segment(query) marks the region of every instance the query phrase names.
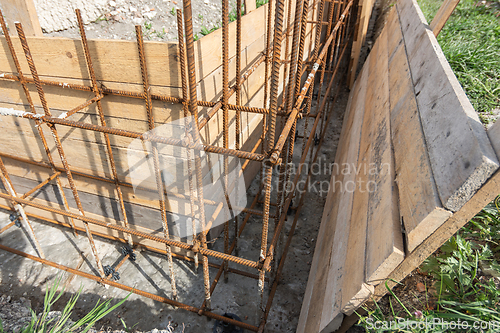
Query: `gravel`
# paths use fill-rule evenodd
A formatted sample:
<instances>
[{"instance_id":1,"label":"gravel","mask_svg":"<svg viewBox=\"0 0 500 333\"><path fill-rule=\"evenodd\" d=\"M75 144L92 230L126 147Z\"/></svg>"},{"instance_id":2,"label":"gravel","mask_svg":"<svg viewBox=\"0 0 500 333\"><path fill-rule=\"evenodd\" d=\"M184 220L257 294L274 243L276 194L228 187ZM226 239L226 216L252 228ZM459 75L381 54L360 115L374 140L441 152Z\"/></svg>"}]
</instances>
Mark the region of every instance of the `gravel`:
<instances>
[{"instance_id":1,"label":"gravel","mask_svg":"<svg viewBox=\"0 0 500 333\"><path fill-rule=\"evenodd\" d=\"M141 25L145 36L147 40L162 41L177 41L177 26L176 11L182 8L182 0L154 0L150 1L130 0L111 0L102 8L100 17L86 25L87 38L135 40L135 25ZM203 37L202 30L221 26L221 16L222 6L220 0L197 0L192 2L195 39ZM72 18L61 17L65 22L74 21L71 27L63 30L46 33L45 36L78 38L79 34L74 13ZM236 12L235 1L231 0L229 4L229 11ZM84 8L81 15L86 15Z\"/></svg>"}]
</instances>

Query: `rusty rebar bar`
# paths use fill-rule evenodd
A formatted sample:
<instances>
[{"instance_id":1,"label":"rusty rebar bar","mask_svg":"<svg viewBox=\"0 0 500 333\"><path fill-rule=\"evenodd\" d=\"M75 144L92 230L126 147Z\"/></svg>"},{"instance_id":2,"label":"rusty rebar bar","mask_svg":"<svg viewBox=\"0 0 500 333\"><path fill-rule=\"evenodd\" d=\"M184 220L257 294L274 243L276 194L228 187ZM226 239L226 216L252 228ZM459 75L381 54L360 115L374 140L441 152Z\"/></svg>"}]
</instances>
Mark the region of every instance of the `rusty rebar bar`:
<instances>
[{"instance_id":1,"label":"rusty rebar bar","mask_svg":"<svg viewBox=\"0 0 500 333\"><path fill-rule=\"evenodd\" d=\"M13 211L20 215L21 218L24 223L24 227L33 241L37 252L40 258L45 259L45 256L40 244L34 232L34 230L25 212L23 207L19 204L15 202L11 201ZM17 197L17 193L14 188L13 184L5 167L1 158L0 159L0 179L4 187L8 193L12 196Z\"/></svg>"},{"instance_id":2,"label":"rusty rebar bar","mask_svg":"<svg viewBox=\"0 0 500 333\"><path fill-rule=\"evenodd\" d=\"M186 50L188 73L189 92L190 96L189 103L189 108L191 115L195 120L195 125L192 131L192 136L195 141L199 140L199 134L198 130L200 127L198 120L197 98L196 85L196 73L194 47L192 13L191 0L183 0L184 15L186 46ZM206 220L203 199L203 182L200 151L194 151L195 159L196 181L199 206L199 214L202 231L201 236L201 250L207 250L205 227ZM210 278L209 280L208 258L204 254L202 258L205 301L206 308L201 310L211 309Z\"/></svg>"},{"instance_id":3,"label":"rusty rebar bar","mask_svg":"<svg viewBox=\"0 0 500 333\"><path fill-rule=\"evenodd\" d=\"M241 77L241 40L242 30L241 26L242 10L242 0L236 0L236 68L235 78L236 90L236 105L241 106L241 83L240 85ZM235 124L236 128L235 133L235 146L236 150L241 150L241 115L239 110L235 110L236 112L235 119ZM238 238L239 216L234 216L234 234L235 252L238 256ZM239 183L236 179L236 188L235 192L238 197L239 194Z\"/></svg>"},{"instance_id":4,"label":"rusty rebar bar","mask_svg":"<svg viewBox=\"0 0 500 333\"><path fill-rule=\"evenodd\" d=\"M187 126L192 126L191 122L188 122L189 113L188 106L188 89L185 65L186 61L184 34L182 11L177 11L178 39L179 58L181 74L182 93L183 101L183 113L185 120L184 127L185 125L185 134L187 138L190 134ZM196 240L196 234L195 201L195 197L193 178L192 158L191 149L186 149L186 154L188 170L188 176L189 196L192 233L192 243L195 244ZM195 272L197 272L199 264L198 255L194 254L194 264Z\"/></svg>"},{"instance_id":5,"label":"rusty rebar bar","mask_svg":"<svg viewBox=\"0 0 500 333\"><path fill-rule=\"evenodd\" d=\"M12 58L16 69L18 73L18 76L16 76L21 84L26 98L30 106L30 111L32 114L36 114L35 107L28 88L26 83L29 81L24 76L18 59L3 16L3 14L0 10L0 23ZM55 166L51 153L46 141L44 132L40 126L41 122L35 120L35 124L37 129L37 132L42 142L44 149L46 155L51 167L53 173L56 173ZM56 176L56 182L58 191L63 201L64 206L67 211L69 211L69 205L65 194L63 190L60 178ZM74 236L77 237L77 233L75 229L74 221L70 218L70 224L72 225L73 229Z\"/></svg>"},{"instance_id":6,"label":"rusty rebar bar","mask_svg":"<svg viewBox=\"0 0 500 333\"><path fill-rule=\"evenodd\" d=\"M51 117L51 112L48 107L42 85L39 81L39 77L25 36L21 23L16 23L16 29L29 67L44 111L46 117ZM76 188L73 179L58 133L54 125L53 124L48 126L54 139L61 161L65 170L69 185L70 185L77 207L81 215L86 216ZM88 224L84 223L87 235L97 266L99 273L104 277L104 271L91 233L89 229Z\"/></svg>"},{"instance_id":7,"label":"rusty rebar bar","mask_svg":"<svg viewBox=\"0 0 500 333\"><path fill-rule=\"evenodd\" d=\"M60 125L116 135L148 141L155 143L162 143L192 149L196 151L204 151L219 154L226 154L230 156L262 162L265 158L263 154L251 153L244 151L224 148L206 144L202 144L185 140L173 138L164 137L156 135L146 135L142 133L92 124L78 121L73 121L66 119L57 118L50 116L33 115L31 113L19 111L20 112L12 113L12 115L37 121L44 122L50 125Z\"/></svg>"},{"instance_id":8,"label":"rusty rebar bar","mask_svg":"<svg viewBox=\"0 0 500 333\"><path fill-rule=\"evenodd\" d=\"M93 98L78 106L69 111L62 114L61 115L60 117L63 119L67 118L80 111L87 107L96 102L100 102L100 100L105 96L103 95L98 94Z\"/></svg>"},{"instance_id":9,"label":"rusty rebar bar","mask_svg":"<svg viewBox=\"0 0 500 333\"><path fill-rule=\"evenodd\" d=\"M322 26L317 23L315 31L314 47L311 59L316 59L318 55L319 49L319 45L321 34ZM310 114L310 112L312 105L312 99L314 91L315 80L313 80L309 89L308 93L308 97L306 109L306 114ZM318 14L318 19L322 22L323 16L324 0L321 0L319 5ZM303 133L304 138L307 136L308 130L309 119L310 118L306 117L304 126ZM304 139L302 141L302 152L305 146L306 140ZM311 132L311 136L315 136L315 133ZM311 153L314 149L314 146L311 150ZM321 95L319 91L318 96ZM324 66L321 67L324 68Z\"/></svg>"},{"instance_id":10,"label":"rusty rebar bar","mask_svg":"<svg viewBox=\"0 0 500 333\"><path fill-rule=\"evenodd\" d=\"M125 233L129 233L132 235L172 246L178 247L186 250L193 251L193 246L183 242L164 238L164 237L157 236L144 232L105 222L92 218L78 214L61 210L53 207L43 205L29 200L16 197L4 193L0 193L0 197L8 200L12 200L20 204L30 206L50 212L64 216L72 217L85 223L89 223ZM213 257L219 259L232 261L234 263L253 268L259 268L259 263L254 261L226 254L213 250L202 248L198 250L202 255Z\"/></svg>"},{"instance_id":11,"label":"rusty rebar bar","mask_svg":"<svg viewBox=\"0 0 500 333\"><path fill-rule=\"evenodd\" d=\"M155 126L148 74L143 41L142 29L140 25L136 25L135 27L140 64L144 91L144 99L146 107L149 131L154 131ZM161 216L162 226L164 237L168 239L170 237L168 227L167 211L168 197L165 196L164 185L161 175L159 157L157 144L153 142L151 146L153 158L153 166L154 170ZM177 292L174 268L173 264L172 251L170 246L166 244L167 258L170 272L172 299L177 300Z\"/></svg>"},{"instance_id":12,"label":"rusty rebar bar","mask_svg":"<svg viewBox=\"0 0 500 333\"><path fill-rule=\"evenodd\" d=\"M56 172L40 183L33 188L22 195L21 198L23 198L23 199L29 196L38 190L42 188L46 185L52 180L60 175L61 173L60 171L56 171Z\"/></svg>"},{"instance_id":13,"label":"rusty rebar bar","mask_svg":"<svg viewBox=\"0 0 500 333\"><path fill-rule=\"evenodd\" d=\"M14 221L15 222L11 222L7 225L1 229L0 230L0 234L1 234L10 228L15 225L16 222ZM11 209L10 207L6 207L4 208Z\"/></svg>"},{"instance_id":14,"label":"rusty rebar bar","mask_svg":"<svg viewBox=\"0 0 500 333\"><path fill-rule=\"evenodd\" d=\"M229 22L229 8L228 0L222 0L222 82L223 80L222 88L223 134L223 147L227 149L228 148L229 132L228 123L229 119L227 103L228 103L229 81L229 30L228 26ZM223 190L225 199L228 205L229 204L228 191L228 181L227 177L228 171L228 162L227 155L223 155ZM224 234L224 252L228 254L229 246L229 226L227 210L224 210L225 219L223 232ZM223 261L224 269L224 279L226 283L228 279L228 261ZM238 93L238 87L236 84L235 88L235 92Z\"/></svg>"},{"instance_id":15,"label":"rusty rebar bar","mask_svg":"<svg viewBox=\"0 0 500 333\"><path fill-rule=\"evenodd\" d=\"M92 89L95 95L97 109L101 125L103 126L107 126L102 107L101 100L103 96L99 89L96 78L87 40L86 34L80 10L76 9L75 11L77 18L78 25L87 66L91 80ZM109 135L105 133L104 135L107 152L107 156L109 160L113 178L118 197L124 225L128 228L128 218L124 203L123 196L119 183L118 174L116 169L116 165L109 137ZM129 245L132 245L132 239L130 235L128 235ZM71 116L71 112L68 112L67 117Z\"/></svg>"},{"instance_id":16,"label":"rusty rebar bar","mask_svg":"<svg viewBox=\"0 0 500 333\"><path fill-rule=\"evenodd\" d=\"M281 56L284 8L284 0L276 0L275 21L274 37L273 46L273 59L271 76L270 99L269 129L267 132L267 155L269 155L274 145L276 119L276 115L278 107L278 90L280 83L279 73L280 69L280 65L279 61ZM265 169L264 189L265 193L264 206L264 213L262 225L261 250L259 260L263 263L267 258L266 254L269 222L269 214L272 176L273 170L271 165L265 162L264 171ZM263 298L265 279L265 269L259 270L259 290L261 297L261 306L263 303Z\"/></svg>"}]
</instances>

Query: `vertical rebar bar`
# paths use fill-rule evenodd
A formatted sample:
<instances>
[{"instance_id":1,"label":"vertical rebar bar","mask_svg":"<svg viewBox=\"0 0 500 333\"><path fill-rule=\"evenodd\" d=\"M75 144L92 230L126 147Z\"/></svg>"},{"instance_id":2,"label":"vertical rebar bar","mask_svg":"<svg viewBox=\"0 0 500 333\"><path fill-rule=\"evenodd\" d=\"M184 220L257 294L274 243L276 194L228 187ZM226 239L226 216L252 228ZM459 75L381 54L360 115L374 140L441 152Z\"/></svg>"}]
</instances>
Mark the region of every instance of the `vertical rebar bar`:
<instances>
[{"instance_id":1,"label":"vertical rebar bar","mask_svg":"<svg viewBox=\"0 0 500 333\"><path fill-rule=\"evenodd\" d=\"M185 120L185 132L186 137L190 137L190 132L189 127L194 125L188 119L189 115L188 104L188 90L185 65L186 64L186 60L183 23L182 11L178 10L177 13L178 37L178 41L179 57L181 77L183 105L183 113ZM189 199L190 202L192 235L193 245L196 241L196 235L195 200L196 196L194 190L192 162L192 153L191 149L186 149L188 173ZM194 260L195 272L197 272L199 264L198 253L194 253Z\"/></svg>"},{"instance_id":2,"label":"vertical rebar bar","mask_svg":"<svg viewBox=\"0 0 500 333\"><path fill-rule=\"evenodd\" d=\"M271 61L270 55L271 53L271 38L272 34L271 30L272 22L272 10L273 0L269 0L268 4L267 19L266 37L265 56L265 65L264 88L264 99L263 108L268 109L268 94L269 86L268 82L269 72L269 68ZM263 114L262 127L262 134L261 136L262 140L261 153L266 152L269 148L266 146L267 142L266 138L267 132L267 116ZM263 180L264 177L264 168L262 165L261 176Z\"/></svg>"},{"instance_id":3,"label":"vertical rebar bar","mask_svg":"<svg viewBox=\"0 0 500 333\"><path fill-rule=\"evenodd\" d=\"M42 106L44 110L45 116L50 117L52 116L50 109L48 107L45 96L33 59L21 24L16 22L16 29L32 75ZM48 124L48 126L54 139L64 169L78 209L81 215L85 217L85 215L72 175L70 168L68 163L57 131L54 124ZM95 246L92 234L87 223L84 222L86 233L90 243L93 255L95 258L98 270L101 276L105 276L103 268Z\"/></svg>"},{"instance_id":4,"label":"vertical rebar bar","mask_svg":"<svg viewBox=\"0 0 500 333\"><path fill-rule=\"evenodd\" d=\"M274 148L275 134L276 117L278 105L278 90L281 82L279 77L282 37L283 22L284 0L276 0L275 21L274 37L273 46L273 56L271 77L270 100L269 125L269 129L267 133L267 155L270 156L273 148ZM262 226L262 230L260 260L263 263L266 259L269 219L269 215L272 177L273 169L269 163L265 162L264 168L265 172L264 187L265 194L264 203L264 212ZM259 289L261 296L261 306L263 303L263 296L265 280L265 270L260 268L259 275Z\"/></svg>"},{"instance_id":5,"label":"vertical rebar bar","mask_svg":"<svg viewBox=\"0 0 500 333\"><path fill-rule=\"evenodd\" d=\"M189 92L190 96L189 103L189 109L191 114L194 118L196 126L193 129L193 139L198 142L199 138L198 127L199 129L198 118L196 81L196 74L194 48L192 13L191 0L183 0L184 16L186 43L186 49L188 73ZM202 229L201 238L202 247L207 249L205 227L205 216L202 175L200 151L195 151L195 160L196 178L200 217L200 221ZM205 297L205 309L211 309L211 299L208 260L207 256L203 255L202 259Z\"/></svg>"},{"instance_id":6,"label":"vertical rebar bar","mask_svg":"<svg viewBox=\"0 0 500 333\"><path fill-rule=\"evenodd\" d=\"M228 32L229 17L228 6L229 8L228 0L222 0L222 70L223 74L222 95L223 123L223 147L228 148L229 131L228 130L228 105L229 79L229 42L229 30ZM228 169L228 160L227 155L224 154L223 159L223 177L224 195L227 202L229 203L227 190L228 188L228 181L227 177ZM224 228L224 252L227 253L229 249L229 226L227 210L225 208L224 213L225 217ZM224 269L224 281L227 282L228 278L228 261L223 261Z\"/></svg>"},{"instance_id":7,"label":"vertical rebar bar","mask_svg":"<svg viewBox=\"0 0 500 333\"><path fill-rule=\"evenodd\" d=\"M25 228L35 244L35 248L40 258L45 259L45 256L43 251L38 240L35 235L34 230L26 214L23 207L19 204L15 202L11 202L14 211L18 213L22 219L25 225ZM2 183L9 194L14 197L17 197L17 194L15 190L12 182L6 169L2 159L0 157L0 178Z\"/></svg>"},{"instance_id":8,"label":"vertical rebar bar","mask_svg":"<svg viewBox=\"0 0 500 333\"><path fill-rule=\"evenodd\" d=\"M314 46L312 57L310 54L310 59L315 62L319 52L319 45L322 27L323 16L324 0L321 0L319 5L318 12L318 19L319 23L316 23ZM315 80L313 80L309 89L308 94L308 98L306 110L306 114L309 115L311 109L314 92L314 86ZM308 129L309 117L306 117L303 132L302 151L304 151L306 142L305 138L308 136L307 131ZM312 146L310 152L314 151L314 146ZM311 132L310 135L314 136L316 134ZM318 92L318 97L320 96L320 92ZM324 64L322 67L324 68Z\"/></svg>"},{"instance_id":9,"label":"vertical rebar bar","mask_svg":"<svg viewBox=\"0 0 500 333\"><path fill-rule=\"evenodd\" d=\"M136 33L138 50L142 77L144 92L144 99L146 106L148 125L150 131L155 128L155 124L152 105L151 94L147 69L142 31L142 27L138 25L135 27ZM153 158L153 164L158 194L163 231L165 238L170 238L168 227L168 220L166 211L167 207L168 198L165 197L164 183L161 177L160 164L157 143L151 141L151 146ZM169 266L171 282L172 298L177 301L177 292L171 247L167 244L166 249Z\"/></svg>"},{"instance_id":10,"label":"vertical rebar bar","mask_svg":"<svg viewBox=\"0 0 500 333\"><path fill-rule=\"evenodd\" d=\"M99 89L96 78L87 40L83 22L80 10L76 9L75 11L85 56L87 67L91 80L92 89L96 97L100 96L102 95ZM123 196L119 182L115 161L113 154L109 137L109 134L103 133L106 145L108 158L109 160L116 191L118 196L120 207L122 213L124 226L128 227L128 219L124 203ZM96 104L101 125L103 126L107 126L104 116L101 101L97 99ZM127 240L130 247L133 248L133 243L131 235L127 233Z\"/></svg>"},{"instance_id":11,"label":"vertical rebar bar","mask_svg":"<svg viewBox=\"0 0 500 333\"><path fill-rule=\"evenodd\" d=\"M237 24L236 29L236 72L235 76L236 92L236 105L241 105L241 87L240 83L241 79L241 35L242 33L241 28L242 6L242 0L236 0L237 14L236 20ZM241 113L238 109L236 112L236 120L235 124L236 128L236 133L235 131L236 139L235 146L236 150L241 149ZM238 239L239 217L235 215L234 220L234 232L235 252L238 256ZM236 178L235 198L239 196L239 182Z\"/></svg>"},{"instance_id":12,"label":"vertical rebar bar","mask_svg":"<svg viewBox=\"0 0 500 333\"><path fill-rule=\"evenodd\" d=\"M26 98L30 106L30 112L36 115L36 111L29 90L27 86L26 78L24 76L18 59L11 39L3 16L3 14L0 10L0 23L11 55L15 66L18 73L19 80L21 84ZM38 134L40 137L48 160L53 174L57 173L50 149L49 149L39 120L35 120L35 122ZM62 184L60 179L57 175L56 182L57 188L60 195L63 200L63 204L66 211L69 211L69 205L65 194L63 190ZM77 232L75 228L74 221L72 218L68 218L73 231L75 237L78 236Z\"/></svg>"},{"instance_id":13,"label":"vertical rebar bar","mask_svg":"<svg viewBox=\"0 0 500 333\"><path fill-rule=\"evenodd\" d=\"M328 53L323 63L321 70L319 83L318 90L318 101L321 100L325 72L328 62L328 60L332 53L332 44L330 44ZM326 31L326 36L330 35L333 23L333 18L336 1L329 3L328 14L328 23ZM320 127L322 128L325 121L325 116L326 112L322 114ZM320 110L319 109L319 102L316 106L316 111Z\"/></svg>"}]
</instances>

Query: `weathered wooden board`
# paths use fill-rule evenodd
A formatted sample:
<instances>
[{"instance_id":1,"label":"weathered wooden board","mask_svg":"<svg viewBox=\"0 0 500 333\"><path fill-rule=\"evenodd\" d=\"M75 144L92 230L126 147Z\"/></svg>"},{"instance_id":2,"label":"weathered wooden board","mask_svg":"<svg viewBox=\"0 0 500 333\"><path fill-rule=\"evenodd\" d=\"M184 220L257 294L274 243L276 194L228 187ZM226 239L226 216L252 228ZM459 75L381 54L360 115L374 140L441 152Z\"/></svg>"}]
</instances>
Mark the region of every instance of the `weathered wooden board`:
<instances>
[{"instance_id":1,"label":"weathered wooden board","mask_svg":"<svg viewBox=\"0 0 500 333\"><path fill-rule=\"evenodd\" d=\"M356 78L356 73L358 65L361 49L365 41L366 36L369 22L374 4L375 0L360 0L358 4L358 17L356 23L351 54L351 58L348 70L348 76L347 80L349 88L353 88L352 87Z\"/></svg>"},{"instance_id":2,"label":"weathered wooden board","mask_svg":"<svg viewBox=\"0 0 500 333\"><path fill-rule=\"evenodd\" d=\"M41 36L43 35L42 31L37 14L37 12L33 0L2 0L0 3L3 14L5 16L7 23L12 30L10 31L15 31L15 22L18 22L22 24L26 35L29 36Z\"/></svg>"},{"instance_id":3,"label":"weathered wooden board","mask_svg":"<svg viewBox=\"0 0 500 333\"><path fill-rule=\"evenodd\" d=\"M487 132L492 145L497 155L497 157L500 156L500 121L498 121L490 127Z\"/></svg>"},{"instance_id":4,"label":"weathered wooden board","mask_svg":"<svg viewBox=\"0 0 500 333\"><path fill-rule=\"evenodd\" d=\"M458 4L460 0L445 0L434 17L430 25L431 30L432 30L435 36L437 36Z\"/></svg>"},{"instance_id":5,"label":"weathered wooden board","mask_svg":"<svg viewBox=\"0 0 500 333\"><path fill-rule=\"evenodd\" d=\"M440 226L452 214L442 207L433 177L425 142L425 138L422 131L407 58L396 8L392 8L387 28L391 32L392 38L398 35L401 42L394 43L396 49L388 48L388 52L393 55L389 62L389 81L391 125L392 139L394 148L396 180L399 192L400 215L404 224L407 249L410 253L426 238Z\"/></svg>"},{"instance_id":6,"label":"weathered wooden board","mask_svg":"<svg viewBox=\"0 0 500 333\"><path fill-rule=\"evenodd\" d=\"M377 81L370 112L374 112L374 134L370 163L373 168L370 172L370 183L369 198L368 223L367 231L368 235L366 249L366 266L365 271L367 282L373 284L377 284L399 264L404 259L404 251L397 196L397 191L394 174L394 160L392 149L390 126L389 97L388 68L387 36L383 31L376 42L380 44L379 48L384 51L377 54L377 65L372 74Z\"/></svg>"},{"instance_id":7,"label":"weathered wooden board","mask_svg":"<svg viewBox=\"0 0 500 333\"><path fill-rule=\"evenodd\" d=\"M331 273L330 258L333 253L332 248L339 245L334 243L334 238L344 238L344 244L348 236L337 230L337 217L341 206L339 201L344 191L344 174L336 169L332 175L331 188L328 194L316 244L315 253L312 263L298 325L297 332L318 332L327 325L334 328L341 323L343 316L340 312L340 296L337 291L329 294L325 293L328 277ZM344 122L340 138L341 145L337 148L335 162L340 165L357 160L358 153L355 148L348 143L358 141L361 134L362 118L364 110L363 96L366 92L366 85L360 81L354 88L349 100L344 117ZM327 311L323 311L324 302L332 302ZM344 223L338 223L341 229L345 230L348 226ZM362 77L366 77L368 70L363 69ZM336 285L341 289L341 281Z\"/></svg>"},{"instance_id":8,"label":"weathered wooden board","mask_svg":"<svg viewBox=\"0 0 500 333\"><path fill-rule=\"evenodd\" d=\"M39 75L67 78L89 78L81 43L80 39L36 37L28 37L28 43L36 64ZM97 81L105 81L131 83L142 83L136 42L132 41L112 40L88 40ZM145 50L151 85L181 87L181 82L179 68L177 43L171 43L145 41ZM197 81L200 81L220 66L222 62L222 31L220 29L195 42L195 51L197 75ZM241 42L243 46L250 45L265 33L267 4L250 13L242 17L242 29ZM4 37L1 37L0 71L15 72L15 67L13 63ZM13 37L13 43L24 73L28 74L29 70L18 38ZM229 58L234 57L235 53L236 22L232 22L229 26ZM52 47L46 47L49 39Z\"/></svg>"},{"instance_id":9,"label":"weathered wooden board","mask_svg":"<svg viewBox=\"0 0 500 333\"><path fill-rule=\"evenodd\" d=\"M485 131L451 71L431 32L423 21L415 0L400 0L389 15L386 26L377 40L350 94L346 120L340 140L336 162L350 161L348 152L359 148L359 158L352 164L357 170L354 193L339 193L339 188L352 178L347 174L332 179L331 184L336 190L328 196L321 225L298 327L299 332L332 332L339 326L344 314L349 315L375 292L376 297L386 292L385 283L379 283L388 278L400 280L409 273L465 223L463 216L472 217L470 210L480 210L478 203L468 204L477 198L486 205L485 196L492 198L498 193L498 170L494 180L487 180L498 168L498 162ZM361 134L353 125L352 112L361 105L365 111L361 121ZM500 146L500 126L495 125L487 132L494 147ZM465 164L461 157L469 158L478 157L477 163ZM357 188L363 181L370 190L364 193ZM403 243L403 231L406 237L408 250L406 259ZM363 165L370 165L368 175L362 175ZM365 93L359 93L359 85L365 85ZM492 193L487 196L483 190L486 186ZM460 209L454 215L451 209ZM319 328L316 322L321 315ZM470 140L472 145L463 141Z\"/></svg>"},{"instance_id":10,"label":"weathered wooden board","mask_svg":"<svg viewBox=\"0 0 500 333\"><path fill-rule=\"evenodd\" d=\"M389 288L393 288L396 284L408 275L433 253L438 249L479 212L498 195L500 187L500 171L496 171L478 191L473 195L471 199L464 204L460 210L454 213L451 217L426 239L411 253L406 258L396 269L387 276L387 280ZM384 284L379 284L375 289L375 295L374 300L377 301L389 291Z\"/></svg>"},{"instance_id":11,"label":"weathered wooden board","mask_svg":"<svg viewBox=\"0 0 500 333\"><path fill-rule=\"evenodd\" d=\"M411 0L401 0L397 5L408 56L420 116L438 192L444 207L455 212L469 200L472 196L498 168L498 160L488 139L486 132L470 102L465 94L440 48L432 31L424 24L425 20L416 2Z\"/></svg>"},{"instance_id":12,"label":"weathered wooden board","mask_svg":"<svg viewBox=\"0 0 500 333\"><path fill-rule=\"evenodd\" d=\"M367 78L367 89L364 101L359 102L364 104L365 114L363 120L360 144L358 165L355 169L356 181L351 214L350 218L346 221L349 226L349 236L347 244L346 260L346 264L343 274L348 279L343 279L342 286L342 299L341 308L343 313L349 314L351 310L355 309L369 297L373 292L373 286L369 285L365 283L365 256L367 236L367 222L369 203L369 190L367 187L369 180L369 167L375 132L374 122L375 114L372 109L373 103L376 98L375 94L377 78L372 71L378 68L377 61L380 50L380 43L376 43L366 61L369 70L369 74Z\"/></svg>"}]
</instances>

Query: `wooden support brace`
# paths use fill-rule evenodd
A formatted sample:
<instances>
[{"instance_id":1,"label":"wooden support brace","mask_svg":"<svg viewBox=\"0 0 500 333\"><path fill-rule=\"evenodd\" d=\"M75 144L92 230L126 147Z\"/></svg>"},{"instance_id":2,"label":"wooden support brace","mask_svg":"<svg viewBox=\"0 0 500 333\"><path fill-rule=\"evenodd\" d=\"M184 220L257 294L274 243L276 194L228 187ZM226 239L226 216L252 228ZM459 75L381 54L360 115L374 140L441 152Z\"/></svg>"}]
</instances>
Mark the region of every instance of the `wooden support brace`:
<instances>
[{"instance_id":1,"label":"wooden support brace","mask_svg":"<svg viewBox=\"0 0 500 333\"><path fill-rule=\"evenodd\" d=\"M43 36L41 27L38 18L35 6L33 0L1 0L0 4L10 30L13 31L14 29L14 22L20 22L22 25L26 36Z\"/></svg>"}]
</instances>

